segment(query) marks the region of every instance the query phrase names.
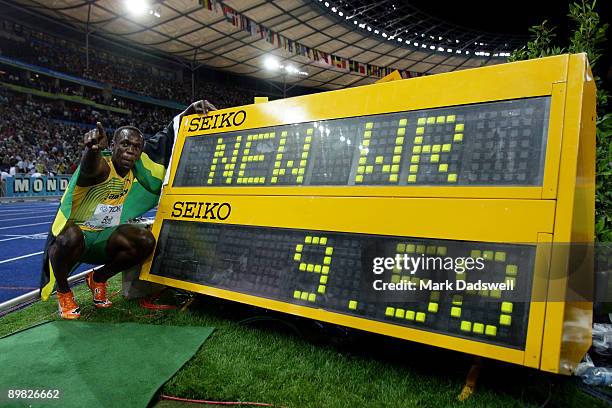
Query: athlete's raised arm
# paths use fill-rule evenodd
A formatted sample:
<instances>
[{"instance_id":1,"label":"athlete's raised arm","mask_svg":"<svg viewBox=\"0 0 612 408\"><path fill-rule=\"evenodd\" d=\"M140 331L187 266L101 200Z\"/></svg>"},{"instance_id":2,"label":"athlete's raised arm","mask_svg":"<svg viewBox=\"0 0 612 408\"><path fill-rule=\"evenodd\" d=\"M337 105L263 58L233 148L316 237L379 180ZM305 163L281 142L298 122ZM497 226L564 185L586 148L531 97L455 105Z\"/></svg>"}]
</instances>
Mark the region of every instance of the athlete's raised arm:
<instances>
[{"instance_id":1,"label":"athlete's raised arm","mask_svg":"<svg viewBox=\"0 0 612 408\"><path fill-rule=\"evenodd\" d=\"M104 128L100 122L96 122L96 128L86 133L84 137L84 144L85 146L81 161L79 177L76 183L80 186L88 186L97 184L105 180L108 176L110 169L106 161L102 159L101 151L108 146L108 139Z\"/></svg>"}]
</instances>

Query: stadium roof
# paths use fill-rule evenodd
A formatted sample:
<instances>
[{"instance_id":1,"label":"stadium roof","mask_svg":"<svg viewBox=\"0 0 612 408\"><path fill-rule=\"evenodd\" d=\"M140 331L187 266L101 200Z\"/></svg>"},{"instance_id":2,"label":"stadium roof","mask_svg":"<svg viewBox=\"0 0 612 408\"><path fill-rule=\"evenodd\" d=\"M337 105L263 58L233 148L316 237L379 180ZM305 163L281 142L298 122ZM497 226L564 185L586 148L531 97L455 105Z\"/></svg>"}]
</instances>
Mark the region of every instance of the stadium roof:
<instances>
[{"instance_id":1,"label":"stadium roof","mask_svg":"<svg viewBox=\"0 0 612 408\"><path fill-rule=\"evenodd\" d=\"M505 62L504 58L498 57L493 53L514 48L523 39L502 35L489 35L453 26L431 18L415 9L400 8L385 18L384 9L372 10L383 16L385 23L368 31L367 26L377 24L378 19L366 18L369 14L361 12L368 3L359 1L339 2L337 7L315 0L228 0L223 2L212 0L177 0L149 1L150 12L137 16L129 12L125 1L111 0L14 0L29 9L81 28L114 40L136 44L142 47L171 55L195 66L200 64L258 78L279 81L305 86L333 89L372 83L376 78L325 64L287 50L243 29L229 21L222 7L227 6L256 23L311 49L361 63L420 73L438 73ZM264 68L265 58L274 54L283 64L291 64L309 76L282 75ZM413 31L400 43L398 30L408 28ZM489 47L490 52L475 54L481 42ZM400 22L396 21L399 12L408 16ZM456 44L452 49L447 43L451 38ZM349 12L359 24L352 23ZM387 0L370 4L390 3Z\"/></svg>"}]
</instances>

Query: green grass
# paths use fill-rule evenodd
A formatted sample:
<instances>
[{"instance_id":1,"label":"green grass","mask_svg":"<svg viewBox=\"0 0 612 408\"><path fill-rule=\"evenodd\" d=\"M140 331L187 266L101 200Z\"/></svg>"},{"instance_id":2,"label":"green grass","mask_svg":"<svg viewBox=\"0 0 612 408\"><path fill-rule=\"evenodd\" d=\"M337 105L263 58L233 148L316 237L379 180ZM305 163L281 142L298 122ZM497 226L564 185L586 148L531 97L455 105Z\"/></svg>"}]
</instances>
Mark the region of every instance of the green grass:
<instances>
[{"instance_id":1,"label":"green grass","mask_svg":"<svg viewBox=\"0 0 612 408\"><path fill-rule=\"evenodd\" d=\"M153 311L142 309L136 301L128 301L118 296L113 297L114 305L111 309L97 310L92 306L89 293L83 284L74 291L81 308L83 320L99 322L139 322L145 324L202 325L215 327L216 331L199 352L162 389L163 394L197 399L266 402L287 407L410 407L470 406L485 407L528 406L606 406L601 402L588 396L578 388L576 379L542 373L534 370L488 360L484 362L476 392L465 404L457 400L472 361L470 356L424 345L330 326L323 326L309 320L291 317L246 306L205 297L198 298L186 311ZM23 310L4 317L0 320L0 337L48 319L56 319L56 300L39 302ZM120 289L120 279L115 278L108 285L111 293ZM178 404L162 402L158 406L170 407ZM254 316L264 317L253 321L244 321Z\"/></svg>"}]
</instances>

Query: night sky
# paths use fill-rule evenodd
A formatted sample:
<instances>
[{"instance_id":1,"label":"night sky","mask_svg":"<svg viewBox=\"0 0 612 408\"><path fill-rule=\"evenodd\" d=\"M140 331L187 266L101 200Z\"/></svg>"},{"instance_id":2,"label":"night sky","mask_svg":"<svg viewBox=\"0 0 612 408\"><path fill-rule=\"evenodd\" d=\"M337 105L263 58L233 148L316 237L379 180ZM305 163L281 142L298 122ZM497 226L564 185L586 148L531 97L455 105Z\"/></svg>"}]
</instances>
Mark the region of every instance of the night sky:
<instances>
[{"instance_id":1,"label":"night sky","mask_svg":"<svg viewBox=\"0 0 612 408\"><path fill-rule=\"evenodd\" d=\"M567 16L569 12L569 4L574 1L562 0L530 0L494 1L471 0L448 2L442 2L430 0L404 0L425 13L453 24L483 31L502 34L528 34L529 27L539 24L546 20L552 25L557 27L557 44L566 48L569 42L568 38L572 31L573 24ZM612 26L607 31L608 42L604 44L605 48L605 54L599 62L595 73L605 80L605 87L612 93L612 39ZM612 0L597 0L596 8L603 22L612 23ZM398 0L398 4L403 2Z\"/></svg>"}]
</instances>

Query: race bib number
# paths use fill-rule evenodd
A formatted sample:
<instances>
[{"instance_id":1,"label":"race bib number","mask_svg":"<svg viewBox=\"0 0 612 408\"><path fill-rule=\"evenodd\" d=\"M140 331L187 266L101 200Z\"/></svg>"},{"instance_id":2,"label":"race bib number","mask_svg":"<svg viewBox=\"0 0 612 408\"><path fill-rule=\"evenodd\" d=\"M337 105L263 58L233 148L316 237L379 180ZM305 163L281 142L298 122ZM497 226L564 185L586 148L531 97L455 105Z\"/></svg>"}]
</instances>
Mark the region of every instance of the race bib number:
<instances>
[{"instance_id":1,"label":"race bib number","mask_svg":"<svg viewBox=\"0 0 612 408\"><path fill-rule=\"evenodd\" d=\"M103 228L108 228L116 226L120 224L120 222L123 205L112 205L98 204L91 218L83 223L83 225L90 228L94 228L98 229Z\"/></svg>"}]
</instances>

